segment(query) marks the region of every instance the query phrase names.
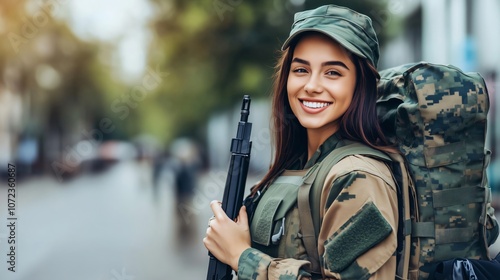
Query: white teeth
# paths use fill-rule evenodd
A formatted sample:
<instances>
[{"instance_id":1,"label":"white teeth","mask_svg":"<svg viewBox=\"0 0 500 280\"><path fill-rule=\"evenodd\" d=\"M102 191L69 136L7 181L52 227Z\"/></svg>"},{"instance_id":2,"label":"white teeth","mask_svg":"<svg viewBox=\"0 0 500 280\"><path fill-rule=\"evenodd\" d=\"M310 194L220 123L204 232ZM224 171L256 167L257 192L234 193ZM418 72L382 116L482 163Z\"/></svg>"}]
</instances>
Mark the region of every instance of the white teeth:
<instances>
[{"instance_id":1,"label":"white teeth","mask_svg":"<svg viewBox=\"0 0 500 280\"><path fill-rule=\"evenodd\" d=\"M317 108L322 108L327 106L331 104L330 103L322 102L316 102L302 101L303 104L307 107L316 109Z\"/></svg>"}]
</instances>

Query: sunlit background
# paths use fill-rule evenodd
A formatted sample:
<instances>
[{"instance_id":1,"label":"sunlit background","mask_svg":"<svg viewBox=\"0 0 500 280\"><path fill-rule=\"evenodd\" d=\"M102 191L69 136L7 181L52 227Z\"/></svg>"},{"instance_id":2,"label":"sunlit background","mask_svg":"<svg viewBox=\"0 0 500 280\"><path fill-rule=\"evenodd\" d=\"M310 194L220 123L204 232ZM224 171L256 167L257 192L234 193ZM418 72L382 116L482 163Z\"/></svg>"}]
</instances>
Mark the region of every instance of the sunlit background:
<instances>
[{"instance_id":1,"label":"sunlit background","mask_svg":"<svg viewBox=\"0 0 500 280\"><path fill-rule=\"evenodd\" d=\"M4 183L0 183L0 279L36 280L205 279L208 257L201 241L210 215L208 204L212 199L221 199L228 165L230 140L235 134L242 94L249 94L252 99L251 113L253 149L248 185L256 182L265 172L271 157L269 126L269 96L278 49L286 38L295 12L329 3L350 7L371 17L381 43L380 69L423 60L435 63L453 64L467 71L481 72L487 83L491 100L487 145L492 152L489 177L497 207L500 188L500 158L498 149L500 142L499 99L497 93L500 82L500 0L390 0L347 1L263 0L164 0L0 0L0 172ZM8 163L16 166L15 235L8 226ZM9 242L13 238L16 242L14 264ZM497 242L492 252L500 251Z\"/></svg>"}]
</instances>

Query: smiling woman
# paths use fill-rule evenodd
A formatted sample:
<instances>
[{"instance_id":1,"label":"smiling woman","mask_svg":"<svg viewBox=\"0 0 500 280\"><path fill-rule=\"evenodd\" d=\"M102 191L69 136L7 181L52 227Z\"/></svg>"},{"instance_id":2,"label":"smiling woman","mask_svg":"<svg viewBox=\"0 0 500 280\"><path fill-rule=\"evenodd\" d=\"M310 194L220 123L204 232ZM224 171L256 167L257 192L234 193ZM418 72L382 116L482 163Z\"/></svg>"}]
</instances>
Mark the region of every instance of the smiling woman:
<instances>
[{"instance_id":1,"label":"smiling woman","mask_svg":"<svg viewBox=\"0 0 500 280\"><path fill-rule=\"evenodd\" d=\"M377 120L375 107L378 73L376 69L379 55L378 41L370 18L347 8L329 5L297 13L289 36L282 48L282 55L277 65L272 107L275 156L270 169L263 179L253 188L236 222L230 221L217 203L210 204L215 217L211 220L204 243L216 258L230 265L238 274L238 279L392 279L396 277L398 217L396 184L383 152L394 152L384 137ZM374 156L356 151L348 155L343 152L354 145Z\"/></svg>"},{"instance_id":2,"label":"smiling woman","mask_svg":"<svg viewBox=\"0 0 500 280\"><path fill-rule=\"evenodd\" d=\"M339 129L339 119L344 114L351 103L356 83L356 69L344 48L327 36L319 33L305 33L295 48L287 84L288 99L293 113L303 127L307 129L308 141L308 159L316 150L320 144Z\"/></svg>"}]
</instances>

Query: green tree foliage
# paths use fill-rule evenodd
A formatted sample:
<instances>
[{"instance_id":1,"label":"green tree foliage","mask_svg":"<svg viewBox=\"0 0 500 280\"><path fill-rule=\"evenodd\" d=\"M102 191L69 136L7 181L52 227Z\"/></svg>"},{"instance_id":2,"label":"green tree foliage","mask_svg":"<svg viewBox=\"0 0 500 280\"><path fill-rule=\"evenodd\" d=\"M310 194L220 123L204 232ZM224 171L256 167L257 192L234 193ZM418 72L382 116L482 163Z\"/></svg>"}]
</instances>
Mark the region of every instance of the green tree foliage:
<instances>
[{"instance_id":1,"label":"green tree foliage","mask_svg":"<svg viewBox=\"0 0 500 280\"><path fill-rule=\"evenodd\" d=\"M63 3L56 0L42 2L19 0L7 0L0 3L0 33L4 39L0 44L0 72L2 76L0 83L1 94L9 93L14 96L12 100L20 100L20 107L16 107L16 101L5 106L12 108L14 114L21 113L20 122L12 123L10 131L13 142L11 149L15 160L16 143L26 135L37 138L40 149L39 160L46 165L62 156L64 150L72 146L79 140L86 137L81 133L90 130L95 121L103 111L102 86L96 77L104 71L98 59L98 45L84 42L77 38L64 22L57 18L64 10Z\"/></svg>"},{"instance_id":2,"label":"green tree foliage","mask_svg":"<svg viewBox=\"0 0 500 280\"><path fill-rule=\"evenodd\" d=\"M160 1L155 4L159 12L152 25L155 32L155 40L151 47L150 57L151 65L158 62L169 75L158 90L157 98L171 121L173 135L182 134L195 136L203 126L205 121L214 110L225 109L231 106L245 94L249 93L256 97L266 95L269 91L269 86L273 65L273 50L279 45L274 32L269 32L268 16L274 13L271 2L265 1L246 2L242 1L174 1L168 5Z\"/></svg>"}]
</instances>

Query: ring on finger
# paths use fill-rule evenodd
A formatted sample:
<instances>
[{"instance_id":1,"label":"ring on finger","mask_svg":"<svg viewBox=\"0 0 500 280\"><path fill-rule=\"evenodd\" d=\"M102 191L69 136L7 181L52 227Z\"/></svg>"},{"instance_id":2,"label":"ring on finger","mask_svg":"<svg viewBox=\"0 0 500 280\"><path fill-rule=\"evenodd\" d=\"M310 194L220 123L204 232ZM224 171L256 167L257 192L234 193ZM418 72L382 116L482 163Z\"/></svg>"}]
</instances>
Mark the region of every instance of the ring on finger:
<instances>
[{"instance_id":1,"label":"ring on finger","mask_svg":"<svg viewBox=\"0 0 500 280\"><path fill-rule=\"evenodd\" d=\"M210 227L210 225L211 221L215 219L215 216L213 216L209 218L208 223L208 227Z\"/></svg>"}]
</instances>

